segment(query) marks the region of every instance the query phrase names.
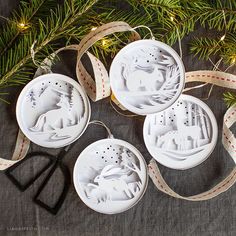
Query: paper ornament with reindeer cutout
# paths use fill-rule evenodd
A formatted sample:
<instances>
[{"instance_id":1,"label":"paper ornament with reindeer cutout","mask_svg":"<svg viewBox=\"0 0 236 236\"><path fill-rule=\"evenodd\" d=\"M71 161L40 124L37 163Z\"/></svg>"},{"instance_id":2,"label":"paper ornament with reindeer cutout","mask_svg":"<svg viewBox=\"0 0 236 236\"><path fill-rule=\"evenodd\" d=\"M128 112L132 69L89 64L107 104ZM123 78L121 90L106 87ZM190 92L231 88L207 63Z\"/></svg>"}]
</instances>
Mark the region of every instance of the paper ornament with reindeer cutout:
<instances>
[{"instance_id":1,"label":"paper ornament with reindeer cutout","mask_svg":"<svg viewBox=\"0 0 236 236\"><path fill-rule=\"evenodd\" d=\"M20 95L17 102L16 111L17 119L19 126L25 135L33 142L43 147L56 148L65 146L73 142L78 138L79 138L86 128L90 118L91 111L89 101L81 86L71 78L64 75L52 73L40 76L30 82L25 86Z\"/></svg>"},{"instance_id":2,"label":"paper ornament with reindeer cutout","mask_svg":"<svg viewBox=\"0 0 236 236\"><path fill-rule=\"evenodd\" d=\"M112 91L117 99L125 108L134 113L141 115L151 114L162 111L172 105L177 100L181 93L184 86L184 78L185 70L182 61L176 52L169 46L161 42L154 40L141 40L131 43L122 49L120 51L113 60L110 70L110 78Z\"/></svg>"},{"instance_id":3,"label":"paper ornament with reindeer cutout","mask_svg":"<svg viewBox=\"0 0 236 236\"><path fill-rule=\"evenodd\" d=\"M161 112L147 116L144 123L143 132L145 144L151 155L160 163L170 168L177 169L186 169L194 167L204 161L211 153L216 145L218 132L217 123L214 114L206 104L200 100L192 96L186 95L181 95L177 102L167 109Z\"/></svg>"},{"instance_id":4,"label":"paper ornament with reindeer cutout","mask_svg":"<svg viewBox=\"0 0 236 236\"><path fill-rule=\"evenodd\" d=\"M111 138L113 139L103 139L91 144L81 153L76 162L73 175L74 185L78 194L84 203L95 211L106 214L115 214L127 210L136 204L142 197L146 189L148 182L147 167L144 159L140 152L133 146L125 141Z\"/></svg>"}]
</instances>

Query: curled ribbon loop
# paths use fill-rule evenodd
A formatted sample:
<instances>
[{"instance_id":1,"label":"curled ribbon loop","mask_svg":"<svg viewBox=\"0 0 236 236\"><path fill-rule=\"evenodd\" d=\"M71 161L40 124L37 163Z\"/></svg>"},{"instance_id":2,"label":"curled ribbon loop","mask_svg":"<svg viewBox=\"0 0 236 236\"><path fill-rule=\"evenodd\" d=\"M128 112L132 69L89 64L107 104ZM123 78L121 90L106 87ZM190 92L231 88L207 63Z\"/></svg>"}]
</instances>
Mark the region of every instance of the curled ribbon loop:
<instances>
[{"instance_id":1,"label":"curled ribbon loop","mask_svg":"<svg viewBox=\"0 0 236 236\"><path fill-rule=\"evenodd\" d=\"M85 90L87 94L93 101L97 101L104 98L110 96L110 83L108 73L104 65L101 61L87 50L95 43L105 37L105 36L119 32L131 31L132 33L130 40L132 41L139 40L140 36L130 25L125 22L120 21L116 21L101 26L92 31L84 37L78 45L70 45L59 49L48 57L42 62L42 66L38 68L36 72L36 76L45 73L51 72L52 61L59 52L66 50L76 50L77 52L76 73L78 81ZM93 71L94 78L89 74L83 65L81 61L82 56L86 53L91 63Z\"/></svg>"},{"instance_id":2,"label":"curled ribbon loop","mask_svg":"<svg viewBox=\"0 0 236 236\"><path fill-rule=\"evenodd\" d=\"M78 49L77 62L76 71L77 77L80 83L85 89L88 95L93 101L97 101L103 98L110 96L110 83L108 74L106 69L102 62L90 53L86 51L92 46L92 45L106 36L114 33L121 32L130 31L133 29L127 23L118 21L102 25L95 30L91 32L83 38L78 46L77 51ZM94 73L95 80L91 75L87 72L83 65L81 61L82 56L86 52L91 62ZM137 40L141 38L138 33L134 31L132 40Z\"/></svg>"}]
</instances>

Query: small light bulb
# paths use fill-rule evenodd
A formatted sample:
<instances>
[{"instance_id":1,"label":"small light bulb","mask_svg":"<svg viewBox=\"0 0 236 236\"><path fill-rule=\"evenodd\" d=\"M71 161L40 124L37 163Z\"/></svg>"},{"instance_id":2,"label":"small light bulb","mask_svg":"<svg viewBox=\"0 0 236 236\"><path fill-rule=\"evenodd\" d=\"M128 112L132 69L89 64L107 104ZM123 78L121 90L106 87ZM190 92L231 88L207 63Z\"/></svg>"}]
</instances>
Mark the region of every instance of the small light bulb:
<instances>
[{"instance_id":1,"label":"small light bulb","mask_svg":"<svg viewBox=\"0 0 236 236\"><path fill-rule=\"evenodd\" d=\"M236 60L236 57L234 57L233 59L232 57L231 64L235 64Z\"/></svg>"},{"instance_id":2,"label":"small light bulb","mask_svg":"<svg viewBox=\"0 0 236 236\"><path fill-rule=\"evenodd\" d=\"M21 22L19 23L18 24L18 28L21 30L25 30L30 26L25 23Z\"/></svg>"},{"instance_id":3,"label":"small light bulb","mask_svg":"<svg viewBox=\"0 0 236 236\"><path fill-rule=\"evenodd\" d=\"M102 40L102 46L104 46L108 43L107 42L106 40Z\"/></svg>"},{"instance_id":4,"label":"small light bulb","mask_svg":"<svg viewBox=\"0 0 236 236\"><path fill-rule=\"evenodd\" d=\"M225 35L223 35L220 39L222 42L225 38Z\"/></svg>"},{"instance_id":5,"label":"small light bulb","mask_svg":"<svg viewBox=\"0 0 236 236\"><path fill-rule=\"evenodd\" d=\"M170 19L173 23L174 20L174 17L172 16L171 15Z\"/></svg>"},{"instance_id":6,"label":"small light bulb","mask_svg":"<svg viewBox=\"0 0 236 236\"><path fill-rule=\"evenodd\" d=\"M19 26L23 28L24 26L25 28L25 24L23 23L19 23Z\"/></svg>"},{"instance_id":7,"label":"small light bulb","mask_svg":"<svg viewBox=\"0 0 236 236\"><path fill-rule=\"evenodd\" d=\"M96 30L98 28L96 27L92 27L91 30L92 31Z\"/></svg>"}]
</instances>

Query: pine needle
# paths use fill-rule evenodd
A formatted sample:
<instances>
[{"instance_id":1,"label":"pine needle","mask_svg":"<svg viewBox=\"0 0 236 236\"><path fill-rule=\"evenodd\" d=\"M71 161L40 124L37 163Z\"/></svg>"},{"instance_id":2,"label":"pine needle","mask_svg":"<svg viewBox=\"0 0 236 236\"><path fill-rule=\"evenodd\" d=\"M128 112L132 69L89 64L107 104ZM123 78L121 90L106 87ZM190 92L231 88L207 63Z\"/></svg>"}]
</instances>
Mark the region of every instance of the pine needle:
<instances>
[{"instance_id":1,"label":"pine needle","mask_svg":"<svg viewBox=\"0 0 236 236\"><path fill-rule=\"evenodd\" d=\"M236 104L236 95L235 93L227 92L223 94L223 98L225 103L226 103L226 105L228 108Z\"/></svg>"}]
</instances>

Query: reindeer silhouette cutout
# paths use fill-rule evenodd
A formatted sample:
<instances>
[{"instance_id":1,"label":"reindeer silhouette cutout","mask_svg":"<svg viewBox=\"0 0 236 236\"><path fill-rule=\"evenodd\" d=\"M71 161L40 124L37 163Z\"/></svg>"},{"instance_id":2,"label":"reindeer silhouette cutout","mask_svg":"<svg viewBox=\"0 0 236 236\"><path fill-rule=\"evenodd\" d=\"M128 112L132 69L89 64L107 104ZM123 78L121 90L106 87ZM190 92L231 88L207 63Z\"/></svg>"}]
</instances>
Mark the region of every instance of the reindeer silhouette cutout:
<instances>
[{"instance_id":1,"label":"reindeer silhouette cutout","mask_svg":"<svg viewBox=\"0 0 236 236\"><path fill-rule=\"evenodd\" d=\"M178 101L178 102L175 108L176 122L176 126L177 130L169 131L165 134L161 136L158 136L157 139L156 143L158 147L162 147L167 149L176 150L186 150L199 147L200 145L200 140L202 135L202 131L200 126L196 125L191 125L189 126L187 125L188 121L188 117L186 113L186 108L187 104L186 103L182 101ZM192 145L189 144L189 139L193 140L192 141Z\"/></svg>"},{"instance_id":2,"label":"reindeer silhouette cutout","mask_svg":"<svg viewBox=\"0 0 236 236\"><path fill-rule=\"evenodd\" d=\"M59 101L56 105L60 108L51 110L39 116L36 123L33 127L30 128L31 131L36 132L47 131L59 129L56 125L59 122L61 122L61 129L66 127L69 122L72 126L75 122L75 119L72 114L71 111L71 107L67 97L65 95L61 95Z\"/></svg>"},{"instance_id":3,"label":"reindeer silhouette cutout","mask_svg":"<svg viewBox=\"0 0 236 236\"><path fill-rule=\"evenodd\" d=\"M180 134L180 138L176 140L181 150L186 150L187 148L187 141L189 137L193 140L193 147L191 148L196 148L200 146L199 142L201 138L201 127L197 125L195 125L187 126L188 118L186 114L186 109L185 111L186 104L183 102L179 101L177 105L176 104L175 112L177 119L177 128Z\"/></svg>"}]
</instances>

